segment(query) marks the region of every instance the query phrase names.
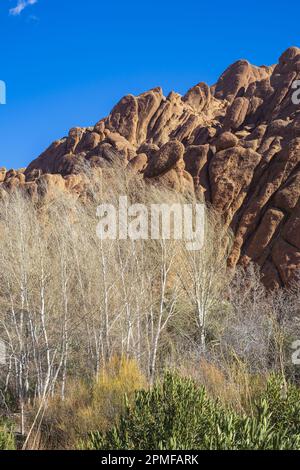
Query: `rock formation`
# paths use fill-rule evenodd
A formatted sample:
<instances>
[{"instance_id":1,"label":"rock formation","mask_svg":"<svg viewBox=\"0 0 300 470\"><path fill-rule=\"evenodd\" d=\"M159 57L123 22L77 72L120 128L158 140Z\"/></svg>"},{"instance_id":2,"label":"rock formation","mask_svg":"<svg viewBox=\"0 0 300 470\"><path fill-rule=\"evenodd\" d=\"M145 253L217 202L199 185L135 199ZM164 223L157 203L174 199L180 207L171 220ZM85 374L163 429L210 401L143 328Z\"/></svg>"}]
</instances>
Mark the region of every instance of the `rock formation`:
<instances>
[{"instance_id":1,"label":"rock formation","mask_svg":"<svg viewBox=\"0 0 300 470\"><path fill-rule=\"evenodd\" d=\"M88 185L88 173L98 177L113 163L118 163L138 173L142 173L148 181L158 181L180 191L195 191L196 195L201 195L223 215L225 223L232 228L235 238L230 260L231 267L240 262L245 265L252 260L260 265L267 286L287 285L298 276L300 264L300 106L292 102L293 82L300 78L300 49L293 46L282 54L277 65L256 67L243 60L238 61L226 70L215 85L210 87L204 83L199 83L188 91L184 97L172 91L166 98L159 87L137 96L124 96L107 117L101 120L93 127L71 129L68 136L55 142L23 171L0 169L1 192L17 187L22 187L34 198L55 186L82 194Z\"/></svg>"}]
</instances>

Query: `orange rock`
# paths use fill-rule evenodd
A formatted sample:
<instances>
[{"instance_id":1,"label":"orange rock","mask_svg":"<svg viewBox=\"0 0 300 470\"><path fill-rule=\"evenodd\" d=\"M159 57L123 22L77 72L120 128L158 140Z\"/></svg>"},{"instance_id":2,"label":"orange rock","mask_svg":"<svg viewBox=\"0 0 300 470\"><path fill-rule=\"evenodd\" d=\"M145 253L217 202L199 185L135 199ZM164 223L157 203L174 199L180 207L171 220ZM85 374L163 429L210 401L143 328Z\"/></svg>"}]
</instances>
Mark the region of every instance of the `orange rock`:
<instances>
[{"instance_id":1,"label":"orange rock","mask_svg":"<svg viewBox=\"0 0 300 470\"><path fill-rule=\"evenodd\" d=\"M142 173L146 169L148 162L148 158L146 154L140 153L142 154L139 154L135 157L129 162L129 169L137 173Z\"/></svg>"},{"instance_id":2,"label":"orange rock","mask_svg":"<svg viewBox=\"0 0 300 470\"><path fill-rule=\"evenodd\" d=\"M197 197L204 198L222 214L224 221L235 235L229 263L233 268L239 261L246 264L253 260L260 264L266 285L273 287L291 282L296 275L299 257L300 141L300 108L292 102L293 82L300 79L300 49L292 46L282 54L277 65L256 67L243 60L237 61L225 71L215 85L211 87L201 82L192 87L183 97L172 91L166 98L159 87L135 97L130 95L123 97L109 115L90 128L72 128L68 136L55 142L23 171L0 170L0 193L21 188L33 194L53 196L56 188L68 191L84 200L88 195L89 178L95 183L102 178L115 178L115 166L127 167L136 172L142 172L149 182L166 186L180 192L194 192Z\"/></svg>"},{"instance_id":3,"label":"orange rock","mask_svg":"<svg viewBox=\"0 0 300 470\"><path fill-rule=\"evenodd\" d=\"M161 148L158 153L156 157L152 159L146 169L145 174L145 178L153 178L166 173L176 166L179 161L183 160L184 150L184 146L178 141L170 141Z\"/></svg>"}]
</instances>

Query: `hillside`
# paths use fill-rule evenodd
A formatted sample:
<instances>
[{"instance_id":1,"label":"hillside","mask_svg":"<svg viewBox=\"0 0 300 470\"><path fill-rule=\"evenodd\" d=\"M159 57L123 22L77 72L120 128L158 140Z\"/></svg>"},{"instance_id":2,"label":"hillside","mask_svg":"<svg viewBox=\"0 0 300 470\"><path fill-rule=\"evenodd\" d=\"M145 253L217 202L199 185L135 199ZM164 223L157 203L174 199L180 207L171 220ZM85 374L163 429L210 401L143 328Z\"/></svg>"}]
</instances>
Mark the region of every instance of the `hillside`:
<instances>
[{"instance_id":1,"label":"hillside","mask_svg":"<svg viewBox=\"0 0 300 470\"><path fill-rule=\"evenodd\" d=\"M190 192L212 204L223 216L226 225L233 230L235 238L229 262L232 267L239 262L246 266L251 260L261 266L265 284L269 287L288 285L297 277L300 264L300 105L292 104L293 82L300 78L300 49L291 47L282 54L277 65L257 67L242 59L230 66L221 76L215 85L211 87L202 82L193 87L183 96L172 91L166 98L159 87L137 96L128 95L121 99L108 116L92 127L71 129L68 136L56 141L23 171L2 171L1 178L2 193L20 186L33 198L37 198L53 185L70 191L84 198L89 185L89 173L100 179L109 166L117 162L135 172L141 172L148 181L164 184L179 192Z\"/></svg>"}]
</instances>

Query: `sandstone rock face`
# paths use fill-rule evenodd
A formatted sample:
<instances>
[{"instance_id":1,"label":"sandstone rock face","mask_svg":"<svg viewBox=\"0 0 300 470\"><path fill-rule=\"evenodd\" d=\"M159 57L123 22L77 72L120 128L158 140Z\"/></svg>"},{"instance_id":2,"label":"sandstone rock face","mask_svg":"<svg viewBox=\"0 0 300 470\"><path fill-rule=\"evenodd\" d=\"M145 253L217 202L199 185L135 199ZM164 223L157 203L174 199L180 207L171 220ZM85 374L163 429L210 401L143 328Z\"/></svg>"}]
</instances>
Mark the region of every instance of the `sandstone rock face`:
<instances>
[{"instance_id":1,"label":"sandstone rock face","mask_svg":"<svg viewBox=\"0 0 300 470\"><path fill-rule=\"evenodd\" d=\"M140 153L130 161L128 166L136 173L143 173L146 169L148 165L148 157L146 154L142 153Z\"/></svg>"},{"instance_id":2,"label":"sandstone rock face","mask_svg":"<svg viewBox=\"0 0 300 470\"><path fill-rule=\"evenodd\" d=\"M180 161L183 161L184 147L179 141L171 141L162 146L161 148L157 153L156 157L151 160L148 165L145 172L145 178L151 178L160 176L177 167Z\"/></svg>"},{"instance_id":3,"label":"sandstone rock face","mask_svg":"<svg viewBox=\"0 0 300 470\"><path fill-rule=\"evenodd\" d=\"M230 132L225 132L221 134L220 134L216 140L215 143L217 153L219 151L221 151L231 147L235 147L238 144L239 140L235 135Z\"/></svg>"},{"instance_id":4,"label":"sandstone rock face","mask_svg":"<svg viewBox=\"0 0 300 470\"><path fill-rule=\"evenodd\" d=\"M287 285L297 278L300 266L300 105L294 104L292 98L294 92L293 83L300 78L300 49L291 47L281 55L277 65L256 67L243 60L236 62L225 71L215 85L211 87L201 82L189 90L183 97L172 91L166 98L159 87L137 96L128 95L121 99L107 118L102 119L92 127L71 129L68 136L55 142L23 171L0 169L0 193L22 187L34 199L53 192L55 188L71 192L80 198L86 192L90 178L101 178L113 165L120 165L136 173L142 173L149 183L165 185L177 191L190 192L203 197L223 215L225 223L233 230L235 236L229 265L234 266L239 262L245 264L254 261L260 265L266 284L271 287Z\"/></svg>"}]
</instances>

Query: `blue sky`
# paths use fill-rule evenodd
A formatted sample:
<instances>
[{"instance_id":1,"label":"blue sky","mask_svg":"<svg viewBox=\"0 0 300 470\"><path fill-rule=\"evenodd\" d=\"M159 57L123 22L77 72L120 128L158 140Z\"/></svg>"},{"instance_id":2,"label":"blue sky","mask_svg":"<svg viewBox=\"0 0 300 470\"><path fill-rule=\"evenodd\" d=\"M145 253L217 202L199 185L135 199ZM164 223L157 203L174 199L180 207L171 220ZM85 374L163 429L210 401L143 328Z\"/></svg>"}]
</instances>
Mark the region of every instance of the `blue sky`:
<instances>
[{"instance_id":1,"label":"blue sky","mask_svg":"<svg viewBox=\"0 0 300 470\"><path fill-rule=\"evenodd\" d=\"M300 2L251 1L247 2L233 1L229 2L189 0L180 1L160 0L145 1L57 0L0 0L0 80L5 80L7 87L7 105L0 105L0 165L8 168L25 166L54 140L65 135L71 127L91 125L107 114L120 97L128 93L137 94L158 85L162 86L166 95L171 89L182 93L201 80L212 84L229 64L240 58L245 58L257 65L275 63L282 52L291 45L300 45L300 29L299 24Z\"/></svg>"}]
</instances>

